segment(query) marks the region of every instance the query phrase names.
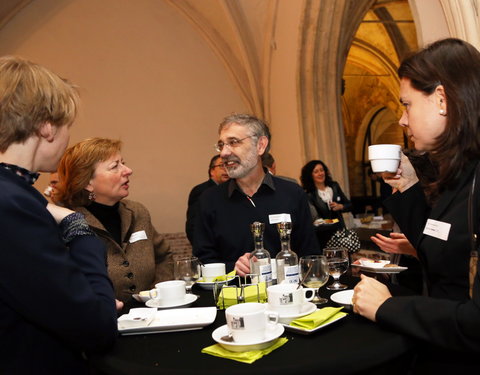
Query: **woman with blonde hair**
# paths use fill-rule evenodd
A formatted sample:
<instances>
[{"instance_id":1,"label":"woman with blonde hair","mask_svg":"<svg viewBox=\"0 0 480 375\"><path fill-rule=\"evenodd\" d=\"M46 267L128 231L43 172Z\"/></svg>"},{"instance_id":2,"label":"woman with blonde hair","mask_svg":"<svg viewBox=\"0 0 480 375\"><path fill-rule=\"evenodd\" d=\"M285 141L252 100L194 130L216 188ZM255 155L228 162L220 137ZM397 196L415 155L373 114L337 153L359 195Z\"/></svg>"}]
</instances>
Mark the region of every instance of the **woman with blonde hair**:
<instances>
[{"instance_id":1,"label":"woman with blonde hair","mask_svg":"<svg viewBox=\"0 0 480 375\"><path fill-rule=\"evenodd\" d=\"M129 194L129 184L132 171L123 161L120 141L103 138L91 138L78 143L67 150L61 160L58 168L59 180L54 200L85 215L87 221L91 228L107 245L107 260L108 272L114 286L116 298L127 304L132 303L132 295L141 291L153 288L155 284L161 281L173 279L173 260L168 243L154 228L148 210L140 203L125 199Z\"/></svg>"},{"instance_id":2,"label":"woman with blonde hair","mask_svg":"<svg viewBox=\"0 0 480 375\"><path fill-rule=\"evenodd\" d=\"M0 374L88 374L88 366L85 360L85 353L106 350L113 344L117 334L116 310L113 291L105 266L105 247L91 231L82 214L50 204L40 192L32 186L41 172L53 172L69 141L69 129L75 119L78 107L78 96L74 86L43 67L17 57L1 57L0 62L0 192L0 225L2 232L0 271Z\"/></svg>"}]
</instances>

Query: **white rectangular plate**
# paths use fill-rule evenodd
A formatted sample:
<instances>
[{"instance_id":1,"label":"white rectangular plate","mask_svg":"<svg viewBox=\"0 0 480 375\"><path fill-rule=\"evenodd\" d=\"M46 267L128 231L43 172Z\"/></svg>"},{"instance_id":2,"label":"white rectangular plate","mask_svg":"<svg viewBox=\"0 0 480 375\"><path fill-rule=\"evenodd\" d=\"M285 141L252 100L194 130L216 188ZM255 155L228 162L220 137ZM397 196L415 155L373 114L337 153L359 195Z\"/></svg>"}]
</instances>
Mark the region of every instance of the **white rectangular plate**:
<instances>
[{"instance_id":1,"label":"white rectangular plate","mask_svg":"<svg viewBox=\"0 0 480 375\"><path fill-rule=\"evenodd\" d=\"M396 267L380 267L382 268L374 267L368 267L361 265L356 264L352 264L352 266L357 267L359 267L361 270L373 273L398 273L408 269L408 267L400 267L402 266Z\"/></svg>"},{"instance_id":2,"label":"white rectangular plate","mask_svg":"<svg viewBox=\"0 0 480 375\"><path fill-rule=\"evenodd\" d=\"M337 319L330 322L326 324L321 325L313 329L306 329L298 327L291 326L288 324L282 324L285 328L285 329L289 331L294 332L305 335L308 335L318 331L342 319L346 317L348 315L343 315Z\"/></svg>"},{"instance_id":3,"label":"white rectangular plate","mask_svg":"<svg viewBox=\"0 0 480 375\"><path fill-rule=\"evenodd\" d=\"M189 330L200 329L210 324L215 320L217 312L216 307L200 307L196 308L184 308L176 309L158 310L153 321L148 326L124 329L119 329L120 334L124 335L168 332L172 332Z\"/></svg>"}]
</instances>

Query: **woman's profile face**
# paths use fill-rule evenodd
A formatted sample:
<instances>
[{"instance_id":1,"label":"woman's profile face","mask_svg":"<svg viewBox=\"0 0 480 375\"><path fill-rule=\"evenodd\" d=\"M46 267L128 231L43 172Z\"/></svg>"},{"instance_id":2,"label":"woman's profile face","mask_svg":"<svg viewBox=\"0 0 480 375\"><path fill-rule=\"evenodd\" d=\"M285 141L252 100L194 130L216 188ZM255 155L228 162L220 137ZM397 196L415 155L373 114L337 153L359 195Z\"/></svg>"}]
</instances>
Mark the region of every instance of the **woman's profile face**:
<instances>
[{"instance_id":1,"label":"woman's profile face","mask_svg":"<svg viewBox=\"0 0 480 375\"><path fill-rule=\"evenodd\" d=\"M447 119L446 115L440 114L441 109L447 114L446 98L444 97L443 86L438 86L432 94L428 95L421 91L417 90L411 86L411 81L407 78L402 78L400 84L400 101L404 107L404 111L399 123L401 126L406 128L408 137L414 144L416 150L427 151L432 150L437 137L441 135L445 129Z\"/></svg>"},{"instance_id":2,"label":"woman's profile face","mask_svg":"<svg viewBox=\"0 0 480 375\"><path fill-rule=\"evenodd\" d=\"M324 184L325 182L325 171L322 165L323 164L317 164L314 168L312 172L312 177L315 184Z\"/></svg>"},{"instance_id":3,"label":"woman's profile face","mask_svg":"<svg viewBox=\"0 0 480 375\"><path fill-rule=\"evenodd\" d=\"M95 169L94 175L86 189L95 193L95 201L102 204L109 205L113 205L122 199L128 196L129 182L129 178L133 171L125 165L120 153L118 151L106 160L98 163Z\"/></svg>"}]
</instances>

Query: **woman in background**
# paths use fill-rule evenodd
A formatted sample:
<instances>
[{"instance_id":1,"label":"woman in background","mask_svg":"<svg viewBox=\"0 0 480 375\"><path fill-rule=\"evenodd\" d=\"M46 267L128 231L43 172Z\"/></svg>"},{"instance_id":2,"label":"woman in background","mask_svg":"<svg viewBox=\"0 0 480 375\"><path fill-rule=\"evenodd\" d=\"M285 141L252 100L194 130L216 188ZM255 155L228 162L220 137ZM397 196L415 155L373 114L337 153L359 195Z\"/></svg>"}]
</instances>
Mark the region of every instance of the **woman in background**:
<instances>
[{"instance_id":1,"label":"woman in background","mask_svg":"<svg viewBox=\"0 0 480 375\"><path fill-rule=\"evenodd\" d=\"M302 186L307 194L311 210L313 221L320 219L327 220L337 219L339 221L335 224L327 223L320 221L316 231L320 246L322 249L330 238L337 230L345 228L345 225L342 213L351 211L352 205L350 201L345 195L337 182L333 181L328 167L320 160L311 160L302 169L300 178Z\"/></svg>"},{"instance_id":2,"label":"woman in background","mask_svg":"<svg viewBox=\"0 0 480 375\"><path fill-rule=\"evenodd\" d=\"M61 159L58 170L59 182L54 199L66 206L84 214L90 227L107 245L107 258L108 272L114 286L116 298L129 305L133 302L132 295L141 291L152 289L157 282L173 279L173 260L168 243L154 228L148 210L140 203L124 199L129 195L129 179L133 171L125 165L120 152L121 141L102 138L90 138L69 148Z\"/></svg>"}]
</instances>

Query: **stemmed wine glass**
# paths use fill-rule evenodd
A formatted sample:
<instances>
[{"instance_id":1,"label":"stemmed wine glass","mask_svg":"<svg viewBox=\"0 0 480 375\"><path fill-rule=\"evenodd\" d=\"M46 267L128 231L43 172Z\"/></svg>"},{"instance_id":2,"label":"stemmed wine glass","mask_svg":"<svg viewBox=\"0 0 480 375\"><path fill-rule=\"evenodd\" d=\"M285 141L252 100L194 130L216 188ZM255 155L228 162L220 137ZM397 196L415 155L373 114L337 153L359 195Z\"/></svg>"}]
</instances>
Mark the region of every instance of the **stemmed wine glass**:
<instances>
[{"instance_id":1,"label":"stemmed wine glass","mask_svg":"<svg viewBox=\"0 0 480 375\"><path fill-rule=\"evenodd\" d=\"M305 286L311 288L316 288L315 298L311 301L316 304L320 304L327 303L328 300L319 296L319 288L323 286L328 280L329 276L329 272L327 258L321 255L312 255L308 256L301 257L299 263L301 282Z\"/></svg>"},{"instance_id":2,"label":"stemmed wine glass","mask_svg":"<svg viewBox=\"0 0 480 375\"><path fill-rule=\"evenodd\" d=\"M340 276L348 270L349 264L348 250L344 248L325 248L323 252L326 257L328 261L328 266L330 275L334 278L334 282L326 287L331 290L342 290L347 289L347 285L345 285L339 282Z\"/></svg>"},{"instance_id":3,"label":"stemmed wine glass","mask_svg":"<svg viewBox=\"0 0 480 375\"><path fill-rule=\"evenodd\" d=\"M197 257L185 257L174 260L174 275L176 279L184 280L186 283L186 292L191 294L191 290L194 283L200 278L201 270L200 268L201 264Z\"/></svg>"}]
</instances>

